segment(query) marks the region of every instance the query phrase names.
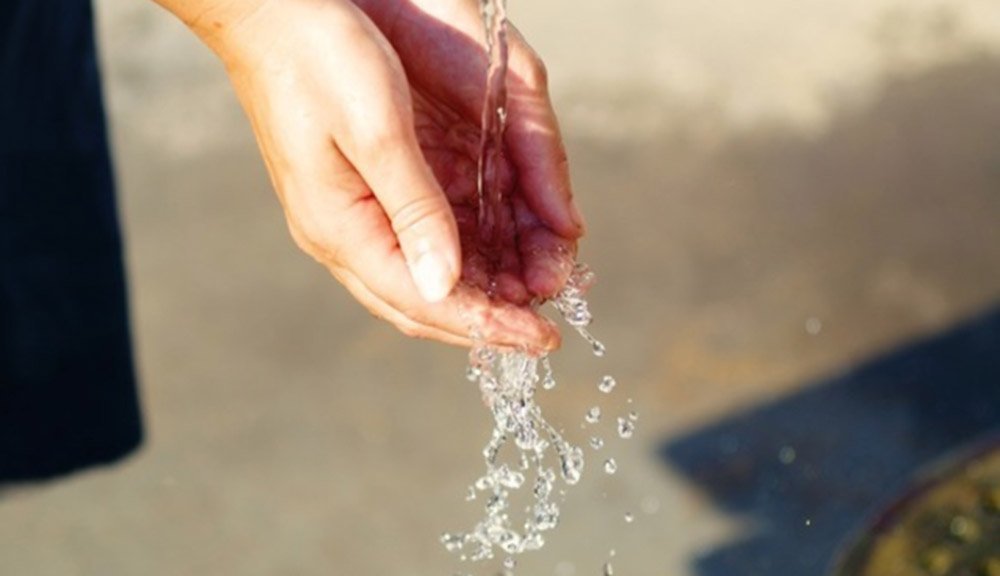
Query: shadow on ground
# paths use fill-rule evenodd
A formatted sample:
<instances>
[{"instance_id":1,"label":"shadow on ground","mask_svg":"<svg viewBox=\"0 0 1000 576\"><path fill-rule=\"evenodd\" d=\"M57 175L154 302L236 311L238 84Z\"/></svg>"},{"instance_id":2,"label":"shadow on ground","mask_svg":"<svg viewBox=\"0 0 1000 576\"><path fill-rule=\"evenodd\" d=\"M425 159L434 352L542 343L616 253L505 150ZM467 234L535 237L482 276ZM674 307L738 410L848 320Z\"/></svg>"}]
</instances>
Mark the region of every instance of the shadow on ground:
<instances>
[{"instance_id":1,"label":"shadow on ground","mask_svg":"<svg viewBox=\"0 0 1000 576\"><path fill-rule=\"evenodd\" d=\"M663 460L706 494L719 509L749 525L743 537L697 556L693 572L702 576L816 576L831 564L841 543L924 466L1000 428L1000 310L995 304L963 323L824 380L793 386L798 392L663 443L658 450ZM846 115L819 141L749 138L726 152L749 169L754 181L768 189L780 217L805 222L821 213L827 234L820 250L812 251L808 234L791 250L812 253L813 278L829 278L821 285L860 313L846 312L840 323L861 331L878 327L886 315L917 318L961 300L976 284L973 264L987 285L996 281L997 262L978 261L977 253L991 252L1000 195L1000 161L997 130L1000 107L1000 63L994 58L978 57L907 78L889 79L882 97L861 113ZM922 272L885 282L873 279L895 261ZM842 330L833 345L850 350L849 339L872 336ZM774 233L765 228L745 242L758 246ZM883 296L865 303L866 297L884 290ZM799 296L789 293L789 306ZM896 307L908 299L905 311Z\"/></svg>"},{"instance_id":2,"label":"shadow on ground","mask_svg":"<svg viewBox=\"0 0 1000 576\"><path fill-rule=\"evenodd\" d=\"M725 512L750 519L750 537L714 550L696 560L697 573L704 576L765 575L807 576L819 574L830 563L839 544L878 506L902 489L917 470L950 452L1000 428L1000 312L1000 307L955 329L874 360L843 375L811 385L805 391L732 418L662 446L662 457L708 494Z\"/></svg>"}]
</instances>

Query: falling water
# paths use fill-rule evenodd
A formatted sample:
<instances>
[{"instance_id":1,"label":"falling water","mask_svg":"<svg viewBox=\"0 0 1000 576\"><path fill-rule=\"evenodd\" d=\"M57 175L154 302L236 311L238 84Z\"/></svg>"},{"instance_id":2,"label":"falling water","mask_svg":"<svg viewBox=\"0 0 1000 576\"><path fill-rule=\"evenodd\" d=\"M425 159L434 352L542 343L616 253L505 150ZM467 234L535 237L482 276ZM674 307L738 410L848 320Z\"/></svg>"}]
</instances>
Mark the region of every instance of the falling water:
<instances>
[{"instance_id":1,"label":"falling water","mask_svg":"<svg viewBox=\"0 0 1000 576\"><path fill-rule=\"evenodd\" d=\"M471 352L467 377L478 385L494 419L495 426L490 439L483 451L487 471L470 486L467 500L479 500L481 495L485 503L485 516L471 531L445 534L441 539L447 550L459 553L462 560L478 561L495 558L497 547L508 556L539 549L545 544L545 533L557 526L560 518L560 482L570 487L581 480L584 467L584 449L572 444L545 419L535 399L536 390L553 388L556 383L546 356L536 357L520 351L502 350L486 345L477 345ZM585 304L567 301L583 298L578 289L581 283L590 283L590 271L578 264L563 290L554 299L585 314L589 320L590 314ZM521 488L530 488L528 510L519 524L514 521L511 499ZM606 473L614 473L616 464L605 465Z\"/></svg>"},{"instance_id":2,"label":"falling water","mask_svg":"<svg viewBox=\"0 0 1000 576\"><path fill-rule=\"evenodd\" d=\"M483 453L487 471L469 487L466 501L484 501L485 517L469 531L444 534L440 539L447 550L457 553L462 560L477 561L495 558L498 549L505 555L504 566L509 572L515 565L514 555L541 548L545 542L545 534L559 524L561 499L565 492L558 485L573 486L581 480L584 467L584 449L572 444L546 420L535 400L536 390L552 390L557 385L547 356L536 357L521 351L502 350L478 342L471 351L467 378L478 385L494 419L495 427ZM480 246L486 256L495 258L501 246L500 211L504 209L503 191L499 181L506 118L507 34L506 0L480 0L489 56L478 177ZM551 301L559 315L585 339L596 356L603 356L606 348L587 330L593 318L583 294L594 281L593 273L584 265L576 263L565 286ZM516 522L511 497L529 489L523 520ZM630 438L635 420L618 418L619 437ZM601 393L611 393L617 382L607 375L598 386ZM584 419L593 426L600 420L600 408L594 406ZM608 458L603 467L606 474L614 474L618 466L613 458ZM588 441L593 450L603 448L604 440L595 436ZM604 573L610 574L611 567L607 565Z\"/></svg>"},{"instance_id":3,"label":"falling water","mask_svg":"<svg viewBox=\"0 0 1000 576\"><path fill-rule=\"evenodd\" d=\"M507 88L506 81L508 62L506 0L481 0L481 8L485 31L489 61L486 82L486 93L481 122L482 130L477 182L479 199L479 222L480 246L490 258L497 258L502 238L499 216L503 201L501 184L499 180L506 120Z\"/></svg>"}]
</instances>

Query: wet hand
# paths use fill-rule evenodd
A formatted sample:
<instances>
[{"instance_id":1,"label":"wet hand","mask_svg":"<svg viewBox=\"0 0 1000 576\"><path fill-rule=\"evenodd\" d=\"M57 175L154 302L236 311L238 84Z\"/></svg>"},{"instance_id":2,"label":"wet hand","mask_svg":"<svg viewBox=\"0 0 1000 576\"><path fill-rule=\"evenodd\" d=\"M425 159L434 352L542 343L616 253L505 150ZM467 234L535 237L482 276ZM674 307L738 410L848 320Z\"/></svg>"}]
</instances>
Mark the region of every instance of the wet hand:
<instances>
[{"instance_id":1,"label":"wet hand","mask_svg":"<svg viewBox=\"0 0 1000 576\"><path fill-rule=\"evenodd\" d=\"M558 344L558 333L552 325L526 305L530 300L551 295L565 282L583 225L571 202L565 159L539 61L517 35L513 34L506 160L501 171L506 201L500 212L502 238L500 254L485 254L478 238L476 180L486 60L482 43L471 39L482 35L475 2L439 2L435 7L392 1L353 4L344 0L272 0L253 4L253 10L233 13L223 9L203 11L188 21L222 58L251 122L295 242L333 274L372 313L393 323L406 334L468 346L473 325L487 342L549 350ZM500 298L487 298L487 290L494 291Z\"/></svg>"}]
</instances>

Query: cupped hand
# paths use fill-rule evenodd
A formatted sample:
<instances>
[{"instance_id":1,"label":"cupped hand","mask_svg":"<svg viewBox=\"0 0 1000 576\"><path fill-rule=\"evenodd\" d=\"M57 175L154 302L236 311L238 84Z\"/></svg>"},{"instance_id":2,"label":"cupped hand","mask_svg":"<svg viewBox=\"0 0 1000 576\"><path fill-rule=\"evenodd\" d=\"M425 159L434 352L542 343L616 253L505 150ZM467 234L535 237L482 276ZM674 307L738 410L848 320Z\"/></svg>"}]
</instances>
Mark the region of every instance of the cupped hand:
<instances>
[{"instance_id":1,"label":"cupped hand","mask_svg":"<svg viewBox=\"0 0 1000 576\"><path fill-rule=\"evenodd\" d=\"M206 10L189 22L223 59L253 128L295 242L323 265L372 313L391 322L406 334L470 346L470 330L491 344L544 350L556 347L560 338L555 327L526 304L557 292L569 274L583 223L572 202L564 150L546 88L544 68L517 32L512 30L507 131L501 173L505 201L497 214L501 233L500 250L485 250L478 229L477 163L487 61L476 2L471 0L273 0L256 3L236 17Z\"/></svg>"}]
</instances>

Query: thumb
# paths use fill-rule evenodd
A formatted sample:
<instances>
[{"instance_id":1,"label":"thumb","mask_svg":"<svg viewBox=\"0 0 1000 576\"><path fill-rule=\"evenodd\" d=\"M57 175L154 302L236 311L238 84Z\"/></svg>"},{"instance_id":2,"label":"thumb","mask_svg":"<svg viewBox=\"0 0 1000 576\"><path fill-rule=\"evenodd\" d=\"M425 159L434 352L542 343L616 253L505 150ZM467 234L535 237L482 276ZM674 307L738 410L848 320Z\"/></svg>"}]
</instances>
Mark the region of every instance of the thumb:
<instances>
[{"instance_id":1,"label":"thumb","mask_svg":"<svg viewBox=\"0 0 1000 576\"><path fill-rule=\"evenodd\" d=\"M460 245L457 227L451 207L423 155L414 127L413 104L403 68L394 52L376 28L359 12L359 17L370 41L356 44L354 50L367 57L350 59L341 74L353 80L339 85L338 100L341 104L342 128L337 143L372 191L389 220L418 291L428 302L437 302L448 296L459 277L461 265Z\"/></svg>"},{"instance_id":2,"label":"thumb","mask_svg":"<svg viewBox=\"0 0 1000 576\"><path fill-rule=\"evenodd\" d=\"M405 130L370 151L357 167L381 205L389 220L418 291L427 302L437 302L448 296L460 276L461 252L457 227L451 206L424 158L413 129Z\"/></svg>"}]
</instances>

